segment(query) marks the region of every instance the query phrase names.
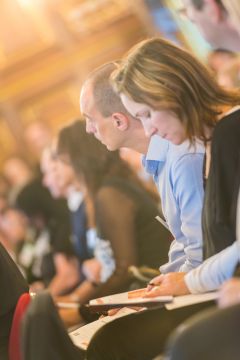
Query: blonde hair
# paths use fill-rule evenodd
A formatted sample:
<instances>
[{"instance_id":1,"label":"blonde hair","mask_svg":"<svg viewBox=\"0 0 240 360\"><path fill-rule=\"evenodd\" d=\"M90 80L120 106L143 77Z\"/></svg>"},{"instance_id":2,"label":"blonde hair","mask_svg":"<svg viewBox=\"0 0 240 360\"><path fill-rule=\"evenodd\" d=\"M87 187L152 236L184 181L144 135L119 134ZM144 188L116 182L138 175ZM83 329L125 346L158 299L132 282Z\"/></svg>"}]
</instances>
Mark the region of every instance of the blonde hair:
<instances>
[{"instance_id":1,"label":"blonde hair","mask_svg":"<svg viewBox=\"0 0 240 360\"><path fill-rule=\"evenodd\" d=\"M192 142L197 137L207 142L208 139L205 134L206 127L213 128L217 122L218 116L221 112L220 108L226 105L236 105L240 103L240 92L234 91L227 91L220 87L205 66L198 61L193 55L167 41L160 38L154 38L141 42L133 47L116 70L112 74L113 86L118 93L123 93L129 97L134 101L140 103L144 103L158 110L167 110L173 112L185 126L188 138Z\"/></svg>"}]
</instances>

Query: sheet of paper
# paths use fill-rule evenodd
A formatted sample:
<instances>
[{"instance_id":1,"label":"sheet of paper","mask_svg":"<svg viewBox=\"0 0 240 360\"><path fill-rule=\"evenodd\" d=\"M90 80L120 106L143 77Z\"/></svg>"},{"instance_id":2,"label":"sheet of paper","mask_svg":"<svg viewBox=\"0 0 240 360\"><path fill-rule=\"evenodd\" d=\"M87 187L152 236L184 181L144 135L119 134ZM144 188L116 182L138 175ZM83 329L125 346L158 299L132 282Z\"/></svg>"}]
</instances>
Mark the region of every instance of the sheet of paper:
<instances>
[{"instance_id":1,"label":"sheet of paper","mask_svg":"<svg viewBox=\"0 0 240 360\"><path fill-rule=\"evenodd\" d=\"M133 294L138 292L142 295L144 292L145 294L145 289L141 290L140 288L139 290L130 292L126 292L103 297L96 299L90 300L89 304L91 305L112 304L119 304L130 305L138 303L141 305L150 301L152 302L161 303L170 302L173 300L173 296L160 296L152 298L151 299L142 297L142 296L133 296Z\"/></svg>"},{"instance_id":2,"label":"sheet of paper","mask_svg":"<svg viewBox=\"0 0 240 360\"><path fill-rule=\"evenodd\" d=\"M86 350L91 339L97 330L107 323L116 319L117 318L128 315L137 311L129 308L123 308L118 311L118 313L112 316L106 316L98 320L86 325L79 328L69 333L69 335L75 345L85 350Z\"/></svg>"},{"instance_id":3,"label":"sheet of paper","mask_svg":"<svg viewBox=\"0 0 240 360\"><path fill-rule=\"evenodd\" d=\"M106 316L98 320L86 325L79 328L69 333L70 336L75 345L85 350L87 349L89 343L95 332L107 323L114 320L119 317L125 316L132 313L136 312L136 310L125 307L120 309L118 313L113 316ZM195 304L212 300L216 300L218 297L218 292L211 292L207 293L194 295L193 294L189 295L181 296L174 297L172 302L164 305L168 310L172 310L178 308ZM112 302L115 303L116 301L121 302L132 300L136 301L136 297L129 299L129 292L108 296L98 299L91 300L90 303L97 304L102 303ZM140 298L142 303L143 298Z\"/></svg>"},{"instance_id":4,"label":"sheet of paper","mask_svg":"<svg viewBox=\"0 0 240 360\"><path fill-rule=\"evenodd\" d=\"M182 296L178 296L174 297L173 302L168 304L165 304L166 309L171 310L178 308L195 304L212 300L216 300L218 297L218 293L217 291L215 292L211 292L200 294L193 294Z\"/></svg>"}]
</instances>

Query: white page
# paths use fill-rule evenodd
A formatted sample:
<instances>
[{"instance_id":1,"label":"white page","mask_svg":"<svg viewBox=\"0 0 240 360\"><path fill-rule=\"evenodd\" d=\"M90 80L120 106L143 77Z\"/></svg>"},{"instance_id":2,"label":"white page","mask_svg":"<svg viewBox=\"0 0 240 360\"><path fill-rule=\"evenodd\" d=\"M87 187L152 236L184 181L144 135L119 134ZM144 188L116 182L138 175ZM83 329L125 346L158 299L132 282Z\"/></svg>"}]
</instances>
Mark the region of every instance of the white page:
<instances>
[{"instance_id":1,"label":"white page","mask_svg":"<svg viewBox=\"0 0 240 360\"><path fill-rule=\"evenodd\" d=\"M116 319L117 318L136 312L135 310L125 307L118 311L118 313L113 316L106 316L98 320L86 325L79 328L69 333L69 335L75 345L85 350L87 349L88 345L96 331L107 323ZM204 302L212 300L216 300L218 297L218 292L208 292L210 293L198 294L193 294L182 296L170 297L174 299L171 303L165 304L166 310L171 310L182 307ZM104 300L104 303L109 302L122 302L128 300L135 300L137 299L128 299L128 292L114 295L107 296L99 299ZM90 301L90 303L95 304L99 304L98 298ZM140 298L141 302L144 299Z\"/></svg>"},{"instance_id":2,"label":"white page","mask_svg":"<svg viewBox=\"0 0 240 360\"><path fill-rule=\"evenodd\" d=\"M218 293L216 290L215 292L211 292L200 294L191 294L183 296L178 296L174 297L173 302L168 304L165 304L165 306L167 310L171 310L182 307L191 305L208 301L212 300L216 300L218 297Z\"/></svg>"},{"instance_id":3,"label":"white page","mask_svg":"<svg viewBox=\"0 0 240 360\"><path fill-rule=\"evenodd\" d=\"M116 319L117 318L128 315L137 311L129 308L121 308L115 315L111 316L106 316L100 319L81 327L69 333L69 335L73 342L76 346L86 350L91 339L97 330L107 323Z\"/></svg>"},{"instance_id":4,"label":"white page","mask_svg":"<svg viewBox=\"0 0 240 360\"><path fill-rule=\"evenodd\" d=\"M130 295L132 294L138 291L138 290L133 291L121 293L103 297L96 299L90 300L89 304L91 305L112 304L119 304L130 305L134 303L135 305L138 301L141 305L142 304L152 301L150 302L154 302L158 303L161 302L165 303L166 302L170 302L173 300L173 296L159 296L151 298L146 298L139 296L131 298L129 298L129 293ZM140 289L139 289L140 292L142 290Z\"/></svg>"}]
</instances>

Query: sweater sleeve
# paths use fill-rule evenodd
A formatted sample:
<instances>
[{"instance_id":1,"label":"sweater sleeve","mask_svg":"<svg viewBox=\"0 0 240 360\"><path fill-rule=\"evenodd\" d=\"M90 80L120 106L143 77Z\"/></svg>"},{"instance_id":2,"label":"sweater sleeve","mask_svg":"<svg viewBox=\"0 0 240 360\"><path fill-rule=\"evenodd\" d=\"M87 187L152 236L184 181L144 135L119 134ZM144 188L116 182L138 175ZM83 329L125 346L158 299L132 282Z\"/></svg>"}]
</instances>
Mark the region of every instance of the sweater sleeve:
<instances>
[{"instance_id":1,"label":"sweater sleeve","mask_svg":"<svg viewBox=\"0 0 240 360\"><path fill-rule=\"evenodd\" d=\"M194 269L185 275L185 281L191 293L195 294L214 290L218 289L223 282L231 278L238 263L240 256L240 244L236 240L232 245L206 260L198 268Z\"/></svg>"}]
</instances>

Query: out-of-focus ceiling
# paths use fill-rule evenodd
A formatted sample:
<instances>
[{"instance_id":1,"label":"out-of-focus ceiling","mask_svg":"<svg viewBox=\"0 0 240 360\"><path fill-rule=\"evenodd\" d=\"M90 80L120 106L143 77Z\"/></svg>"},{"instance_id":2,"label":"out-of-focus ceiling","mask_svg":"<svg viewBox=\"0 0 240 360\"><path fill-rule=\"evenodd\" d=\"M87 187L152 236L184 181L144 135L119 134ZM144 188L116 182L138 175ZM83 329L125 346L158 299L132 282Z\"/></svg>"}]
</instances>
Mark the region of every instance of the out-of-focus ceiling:
<instances>
[{"instance_id":1,"label":"out-of-focus ceiling","mask_svg":"<svg viewBox=\"0 0 240 360\"><path fill-rule=\"evenodd\" d=\"M109 25L130 14L130 8L124 0L78 0L74 1L54 0L1 0L0 5L0 69L7 68L18 61L54 46L65 47L69 47L74 41L78 40L87 35L95 33Z\"/></svg>"},{"instance_id":2,"label":"out-of-focus ceiling","mask_svg":"<svg viewBox=\"0 0 240 360\"><path fill-rule=\"evenodd\" d=\"M70 118L79 116L78 99L81 83L89 71L103 63L120 57L125 52L135 43L147 35L150 27L146 26L146 22L149 21L147 12L139 11L141 0L135 0L132 5L126 0L0 0L0 121L6 124L0 128L0 141L8 142L4 148L8 152L15 140L15 150L24 149L21 134L28 123L36 120L44 121L54 127ZM8 128L10 136L5 136ZM0 152L0 163L3 156Z\"/></svg>"}]
</instances>

